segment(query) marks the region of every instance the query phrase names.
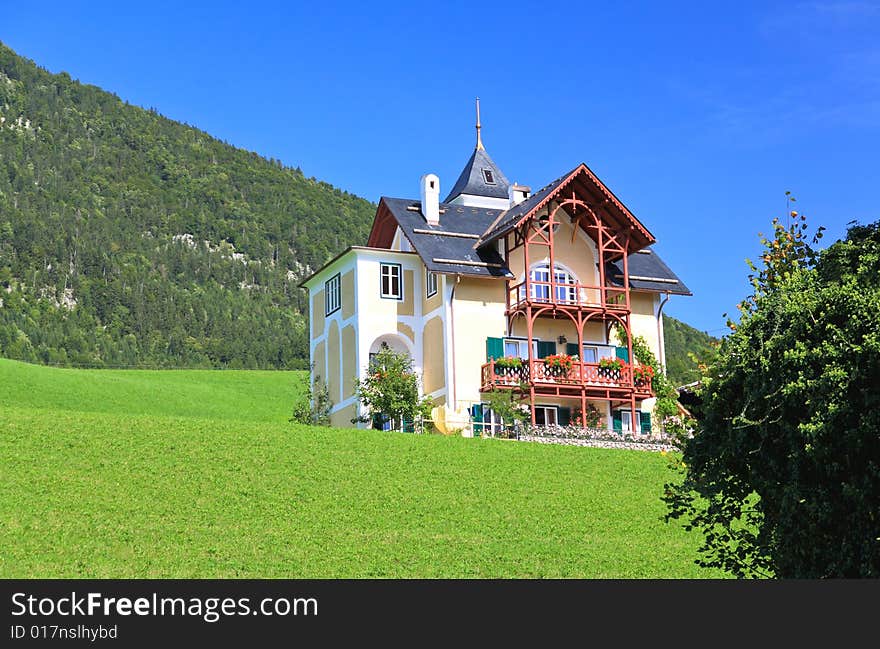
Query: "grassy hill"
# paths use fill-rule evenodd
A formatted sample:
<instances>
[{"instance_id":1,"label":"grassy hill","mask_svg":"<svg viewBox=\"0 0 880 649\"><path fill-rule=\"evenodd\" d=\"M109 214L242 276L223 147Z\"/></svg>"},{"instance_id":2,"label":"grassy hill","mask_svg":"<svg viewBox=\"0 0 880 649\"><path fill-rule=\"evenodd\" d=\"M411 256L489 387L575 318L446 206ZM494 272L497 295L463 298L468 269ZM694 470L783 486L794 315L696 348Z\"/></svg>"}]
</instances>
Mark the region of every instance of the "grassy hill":
<instances>
[{"instance_id":1,"label":"grassy hill","mask_svg":"<svg viewBox=\"0 0 880 649\"><path fill-rule=\"evenodd\" d=\"M302 383L302 374L282 372L162 372L56 369L0 360L0 577L717 577L693 565L698 538L660 520L664 510L659 497L668 474L667 459L659 454L473 439L295 426L285 420Z\"/></svg>"},{"instance_id":2,"label":"grassy hill","mask_svg":"<svg viewBox=\"0 0 880 649\"><path fill-rule=\"evenodd\" d=\"M275 371L149 370L81 370L44 367L0 359L0 404L36 410L200 418L237 421L282 423L288 421L295 401L305 393L309 375L304 371L279 372Z\"/></svg>"}]
</instances>

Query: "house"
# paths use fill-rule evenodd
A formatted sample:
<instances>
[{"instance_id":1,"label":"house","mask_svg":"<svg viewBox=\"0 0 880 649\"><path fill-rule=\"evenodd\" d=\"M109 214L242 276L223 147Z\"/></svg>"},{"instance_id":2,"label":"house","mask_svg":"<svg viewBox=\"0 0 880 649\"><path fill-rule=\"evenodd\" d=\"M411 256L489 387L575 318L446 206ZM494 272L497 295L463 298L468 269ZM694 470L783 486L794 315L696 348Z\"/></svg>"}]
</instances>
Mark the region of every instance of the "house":
<instances>
[{"instance_id":1,"label":"house","mask_svg":"<svg viewBox=\"0 0 880 649\"><path fill-rule=\"evenodd\" d=\"M409 354L421 379L421 390L434 401L432 418L438 430L468 435L494 429L500 423L483 401L487 390L514 389L529 406L533 424L588 424L643 433L650 431L654 400L650 385L633 374L632 336L643 336L662 365L664 352L662 309L670 296L692 294L653 250L654 235L586 165L582 163L533 193L529 187L510 183L482 145L478 103L476 146L459 177L441 203L440 179L431 173L421 177L419 199L381 197L366 246L350 246L302 283L309 292L311 381L325 381L333 404L332 424L347 427L363 413L355 395L355 382L365 376L371 356L384 346ZM561 370L547 358L565 354L561 362Z\"/></svg>"}]
</instances>

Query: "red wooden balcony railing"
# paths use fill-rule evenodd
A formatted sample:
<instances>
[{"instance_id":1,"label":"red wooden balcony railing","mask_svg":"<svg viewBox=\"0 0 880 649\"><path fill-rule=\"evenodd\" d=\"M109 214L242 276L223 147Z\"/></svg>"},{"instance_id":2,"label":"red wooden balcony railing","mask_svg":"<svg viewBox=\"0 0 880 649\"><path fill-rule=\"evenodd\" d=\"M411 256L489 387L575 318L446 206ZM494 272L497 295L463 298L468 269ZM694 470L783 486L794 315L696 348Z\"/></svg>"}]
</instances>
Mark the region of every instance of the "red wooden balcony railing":
<instances>
[{"instance_id":1,"label":"red wooden balcony railing","mask_svg":"<svg viewBox=\"0 0 880 649\"><path fill-rule=\"evenodd\" d=\"M619 309L624 310L628 308L625 289L569 283L529 280L528 293L525 281L510 287L509 292L509 300L510 308L514 308L527 302L534 304L549 304L569 306Z\"/></svg>"},{"instance_id":2,"label":"red wooden balcony railing","mask_svg":"<svg viewBox=\"0 0 880 649\"><path fill-rule=\"evenodd\" d=\"M531 361L531 371L529 371L529 361L523 360L521 367L508 367L498 366L494 360L482 365L482 388L487 389L519 386L524 383L533 383L537 386L544 385L557 387L566 385L607 388L629 388L631 368L628 364L617 370L601 368L598 363L587 363L573 360L571 369L566 371L561 368L548 367L542 359ZM650 381L636 381L635 387L638 392L651 393Z\"/></svg>"}]
</instances>

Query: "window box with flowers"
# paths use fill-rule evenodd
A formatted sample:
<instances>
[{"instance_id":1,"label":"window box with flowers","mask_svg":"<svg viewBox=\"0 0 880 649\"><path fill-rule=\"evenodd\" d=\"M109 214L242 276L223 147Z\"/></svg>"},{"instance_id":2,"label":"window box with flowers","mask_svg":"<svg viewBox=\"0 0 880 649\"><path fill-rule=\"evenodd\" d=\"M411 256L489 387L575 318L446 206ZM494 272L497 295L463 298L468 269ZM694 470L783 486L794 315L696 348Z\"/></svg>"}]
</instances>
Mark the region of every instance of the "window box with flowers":
<instances>
[{"instance_id":1,"label":"window box with flowers","mask_svg":"<svg viewBox=\"0 0 880 649\"><path fill-rule=\"evenodd\" d=\"M573 366L573 361L572 357L565 354L554 354L546 356L543 360L546 374L553 377L563 378L568 376Z\"/></svg>"},{"instance_id":2,"label":"window box with flowers","mask_svg":"<svg viewBox=\"0 0 880 649\"><path fill-rule=\"evenodd\" d=\"M625 364L621 359L612 357L604 357L599 360L598 374L603 377L617 381L621 380L621 371Z\"/></svg>"},{"instance_id":3,"label":"window box with flowers","mask_svg":"<svg viewBox=\"0 0 880 649\"><path fill-rule=\"evenodd\" d=\"M654 368L649 365L635 365L633 368L633 375L635 384L639 386L649 385L650 386L654 377Z\"/></svg>"},{"instance_id":4,"label":"window box with flowers","mask_svg":"<svg viewBox=\"0 0 880 649\"><path fill-rule=\"evenodd\" d=\"M507 356L494 359L495 374L500 377L511 377L515 378L520 375L523 365L523 361L520 357Z\"/></svg>"}]
</instances>

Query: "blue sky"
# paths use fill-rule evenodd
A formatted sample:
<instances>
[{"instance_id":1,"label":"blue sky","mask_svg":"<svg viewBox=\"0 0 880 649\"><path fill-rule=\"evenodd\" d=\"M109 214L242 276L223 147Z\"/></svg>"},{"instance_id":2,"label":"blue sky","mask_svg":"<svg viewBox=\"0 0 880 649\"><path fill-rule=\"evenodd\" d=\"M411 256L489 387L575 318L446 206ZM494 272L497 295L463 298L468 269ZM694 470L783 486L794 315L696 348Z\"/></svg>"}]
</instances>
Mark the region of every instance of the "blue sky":
<instances>
[{"instance_id":1,"label":"blue sky","mask_svg":"<svg viewBox=\"0 0 880 649\"><path fill-rule=\"evenodd\" d=\"M416 197L421 173L437 172L443 189L450 188L474 147L473 97L481 96L484 143L509 179L537 188L585 161L656 235L658 251L691 288L695 297L671 299L666 311L718 336L724 332L722 314L748 293L746 258L759 255L758 232L769 232L772 217L785 217L785 190L797 197L796 208L827 229L826 243L844 235L848 221L872 222L880 217L874 194L880 184L880 2L582 3L451 2L447 3L164 3L45 2L38 4L0 0L0 40L44 67L105 88L128 100L198 127L233 144L302 168L304 172L375 201L382 195Z\"/></svg>"}]
</instances>

